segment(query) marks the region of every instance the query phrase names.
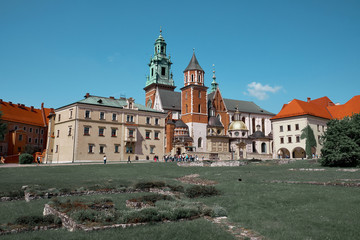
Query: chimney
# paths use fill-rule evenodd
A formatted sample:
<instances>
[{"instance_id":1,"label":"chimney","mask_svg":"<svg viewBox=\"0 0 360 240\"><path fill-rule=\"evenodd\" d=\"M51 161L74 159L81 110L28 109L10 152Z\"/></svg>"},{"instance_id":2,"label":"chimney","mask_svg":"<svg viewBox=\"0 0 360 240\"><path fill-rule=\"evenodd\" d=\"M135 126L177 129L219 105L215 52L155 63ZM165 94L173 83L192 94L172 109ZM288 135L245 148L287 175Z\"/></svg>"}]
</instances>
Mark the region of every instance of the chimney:
<instances>
[{"instance_id":1,"label":"chimney","mask_svg":"<svg viewBox=\"0 0 360 240\"><path fill-rule=\"evenodd\" d=\"M87 98L91 96L89 95L91 94L87 93L86 94L84 97Z\"/></svg>"},{"instance_id":2,"label":"chimney","mask_svg":"<svg viewBox=\"0 0 360 240\"><path fill-rule=\"evenodd\" d=\"M116 99L112 96L110 96L110 99Z\"/></svg>"},{"instance_id":3,"label":"chimney","mask_svg":"<svg viewBox=\"0 0 360 240\"><path fill-rule=\"evenodd\" d=\"M10 101L9 100L9 105L13 106L12 105L12 102Z\"/></svg>"},{"instance_id":4,"label":"chimney","mask_svg":"<svg viewBox=\"0 0 360 240\"><path fill-rule=\"evenodd\" d=\"M2 98L1 100L0 98L0 104L4 103L3 102Z\"/></svg>"},{"instance_id":5,"label":"chimney","mask_svg":"<svg viewBox=\"0 0 360 240\"><path fill-rule=\"evenodd\" d=\"M311 98L309 97L307 97L307 102L310 102L311 100Z\"/></svg>"},{"instance_id":6,"label":"chimney","mask_svg":"<svg viewBox=\"0 0 360 240\"><path fill-rule=\"evenodd\" d=\"M17 104L20 109L21 105L21 104L19 103Z\"/></svg>"},{"instance_id":7,"label":"chimney","mask_svg":"<svg viewBox=\"0 0 360 240\"><path fill-rule=\"evenodd\" d=\"M42 101L41 105L41 109L45 108L44 107L44 103Z\"/></svg>"},{"instance_id":8,"label":"chimney","mask_svg":"<svg viewBox=\"0 0 360 240\"><path fill-rule=\"evenodd\" d=\"M31 111L34 111L34 106L31 106Z\"/></svg>"}]
</instances>

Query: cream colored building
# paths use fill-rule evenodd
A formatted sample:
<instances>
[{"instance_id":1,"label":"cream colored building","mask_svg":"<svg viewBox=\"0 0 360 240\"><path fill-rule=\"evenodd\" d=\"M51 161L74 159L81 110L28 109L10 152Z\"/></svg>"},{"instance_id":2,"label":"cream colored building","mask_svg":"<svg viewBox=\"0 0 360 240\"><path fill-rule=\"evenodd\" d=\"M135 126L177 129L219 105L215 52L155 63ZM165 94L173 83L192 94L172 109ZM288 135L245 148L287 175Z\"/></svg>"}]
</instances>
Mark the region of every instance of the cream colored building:
<instances>
[{"instance_id":1,"label":"cream colored building","mask_svg":"<svg viewBox=\"0 0 360 240\"><path fill-rule=\"evenodd\" d=\"M50 117L50 124L49 131L52 131L49 135L47 154L46 159L48 163L89 162L103 161L105 154L108 162L115 161L127 161L129 157L132 161L137 159L144 160L153 160L155 156L162 158L164 154L165 119L166 114L135 103L132 98L127 99L123 98L117 99L113 97L108 98L88 95L82 100L55 110L55 116Z\"/></svg>"}]
</instances>

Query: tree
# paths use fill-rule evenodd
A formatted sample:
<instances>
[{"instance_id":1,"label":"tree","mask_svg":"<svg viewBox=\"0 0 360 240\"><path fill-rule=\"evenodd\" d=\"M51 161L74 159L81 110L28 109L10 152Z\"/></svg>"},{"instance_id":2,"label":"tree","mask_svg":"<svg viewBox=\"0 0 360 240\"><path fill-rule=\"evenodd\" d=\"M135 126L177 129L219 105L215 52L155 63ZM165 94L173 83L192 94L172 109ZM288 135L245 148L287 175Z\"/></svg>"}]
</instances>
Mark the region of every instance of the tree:
<instances>
[{"instance_id":1,"label":"tree","mask_svg":"<svg viewBox=\"0 0 360 240\"><path fill-rule=\"evenodd\" d=\"M312 147L316 147L317 145L313 130L312 129L308 124L304 129L302 129L301 139L306 139L305 151L308 159L312 159L312 150L311 152Z\"/></svg>"},{"instance_id":2,"label":"tree","mask_svg":"<svg viewBox=\"0 0 360 240\"><path fill-rule=\"evenodd\" d=\"M327 130L322 138L323 142L323 147L321 151L322 155L321 163L323 166L342 167L354 167L360 165L360 114L356 114L351 117L346 117L341 120L333 120L329 121Z\"/></svg>"},{"instance_id":3,"label":"tree","mask_svg":"<svg viewBox=\"0 0 360 240\"><path fill-rule=\"evenodd\" d=\"M2 123L1 120L2 113L0 111L0 140L3 140L7 130L7 125L6 123Z\"/></svg>"}]
</instances>

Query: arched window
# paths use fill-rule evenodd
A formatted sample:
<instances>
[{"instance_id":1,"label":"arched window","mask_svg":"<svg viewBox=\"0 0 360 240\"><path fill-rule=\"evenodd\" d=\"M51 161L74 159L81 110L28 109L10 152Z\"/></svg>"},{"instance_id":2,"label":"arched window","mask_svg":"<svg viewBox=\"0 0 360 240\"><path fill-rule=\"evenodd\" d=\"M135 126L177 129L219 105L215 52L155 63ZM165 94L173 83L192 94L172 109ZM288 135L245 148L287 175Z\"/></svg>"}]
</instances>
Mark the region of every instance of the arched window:
<instances>
[{"instance_id":1,"label":"arched window","mask_svg":"<svg viewBox=\"0 0 360 240\"><path fill-rule=\"evenodd\" d=\"M201 104L199 104L198 107L198 112L201 113Z\"/></svg>"},{"instance_id":2,"label":"arched window","mask_svg":"<svg viewBox=\"0 0 360 240\"><path fill-rule=\"evenodd\" d=\"M245 117L242 117L242 120L245 124Z\"/></svg>"},{"instance_id":3,"label":"arched window","mask_svg":"<svg viewBox=\"0 0 360 240\"><path fill-rule=\"evenodd\" d=\"M255 118L252 118L252 132L253 134L256 130L255 129Z\"/></svg>"},{"instance_id":4,"label":"arched window","mask_svg":"<svg viewBox=\"0 0 360 240\"><path fill-rule=\"evenodd\" d=\"M262 153L266 153L266 143L262 143L261 146L261 151Z\"/></svg>"},{"instance_id":5,"label":"arched window","mask_svg":"<svg viewBox=\"0 0 360 240\"><path fill-rule=\"evenodd\" d=\"M191 78L191 82L194 82L194 75L192 73Z\"/></svg>"},{"instance_id":6,"label":"arched window","mask_svg":"<svg viewBox=\"0 0 360 240\"><path fill-rule=\"evenodd\" d=\"M252 142L252 149L253 153L254 153L258 152L256 150L256 143L254 142Z\"/></svg>"},{"instance_id":7,"label":"arched window","mask_svg":"<svg viewBox=\"0 0 360 240\"><path fill-rule=\"evenodd\" d=\"M265 120L263 117L262 122L262 131L265 135Z\"/></svg>"},{"instance_id":8,"label":"arched window","mask_svg":"<svg viewBox=\"0 0 360 240\"><path fill-rule=\"evenodd\" d=\"M161 47L161 53L165 52L164 51L164 47L162 45Z\"/></svg>"},{"instance_id":9,"label":"arched window","mask_svg":"<svg viewBox=\"0 0 360 240\"><path fill-rule=\"evenodd\" d=\"M198 148L201 148L202 146L202 138L200 138L202 137L198 138Z\"/></svg>"},{"instance_id":10,"label":"arched window","mask_svg":"<svg viewBox=\"0 0 360 240\"><path fill-rule=\"evenodd\" d=\"M198 77L198 82L201 82L201 78L199 74Z\"/></svg>"},{"instance_id":11,"label":"arched window","mask_svg":"<svg viewBox=\"0 0 360 240\"><path fill-rule=\"evenodd\" d=\"M185 113L189 112L188 111L188 105L186 103L185 108Z\"/></svg>"}]
</instances>

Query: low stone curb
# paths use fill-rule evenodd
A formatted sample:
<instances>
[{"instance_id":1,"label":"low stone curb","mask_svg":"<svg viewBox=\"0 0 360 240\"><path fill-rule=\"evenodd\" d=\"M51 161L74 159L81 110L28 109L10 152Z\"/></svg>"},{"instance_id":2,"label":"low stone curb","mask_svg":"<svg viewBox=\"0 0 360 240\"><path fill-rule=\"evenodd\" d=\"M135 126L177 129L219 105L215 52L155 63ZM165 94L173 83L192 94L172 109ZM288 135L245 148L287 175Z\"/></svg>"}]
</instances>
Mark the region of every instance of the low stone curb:
<instances>
[{"instance_id":1,"label":"low stone curb","mask_svg":"<svg viewBox=\"0 0 360 240\"><path fill-rule=\"evenodd\" d=\"M22 228L17 228L10 230L0 231L0 236L3 235L13 234L26 232L37 231L47 230L54 229L58 229L62 227L54 224L51 225L43 226L36 226L32 228L20 227Z\"/></svg>"},{"instance_id":2,"label":"low stone curb","mask_svg":"<svg viewBox=\"0 0 360 240\"><path fill-rule=\"evenodd\" d=\"M296 181L288 181L275 180L271 181L268 182L272 183L279 183L296 184L307 184L314 185L331 186L336 186L353 187L360 187L360 183L346 182L322 182L308 181L304 182Z\"/></svg>"}]
</instances>

